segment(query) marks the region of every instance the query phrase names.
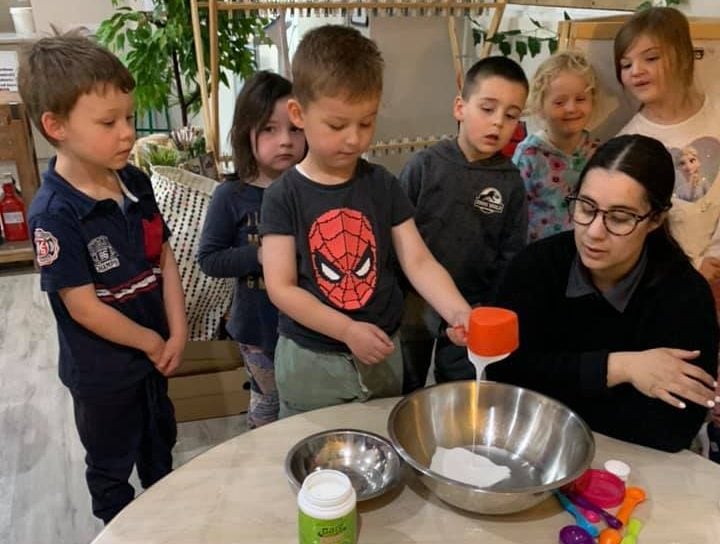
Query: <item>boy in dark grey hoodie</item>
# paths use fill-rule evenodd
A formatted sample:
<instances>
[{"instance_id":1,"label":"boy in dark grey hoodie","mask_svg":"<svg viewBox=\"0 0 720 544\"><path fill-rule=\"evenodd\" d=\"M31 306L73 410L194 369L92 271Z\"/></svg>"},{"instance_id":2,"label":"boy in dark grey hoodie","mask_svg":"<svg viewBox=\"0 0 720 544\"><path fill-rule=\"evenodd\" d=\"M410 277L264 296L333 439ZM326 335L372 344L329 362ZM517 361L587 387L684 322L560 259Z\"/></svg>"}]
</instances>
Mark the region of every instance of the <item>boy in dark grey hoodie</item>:
<instances>
[{"instance_id":1,"label":"boy in dark grey hoodie","mask_svg":"<svg viewBox=\"0 0 720 544\"><path fill-rule=\"evenodd\" d=\"M523 109L528 92L528 83L522 68L509 58L497 56L483 59L474 64L467 73L461 95L455 98L453 113L459 124L458 138L444 141L414 155L398 178L416 208L416 223L421 234L434 256L448 271L463 295L472 305L491 304L504 270L514 255L524 246L527 234L527 201L523 183L518 170L501 152L512 136ZM443 328L439 317L413 294L409 294L402 331L405 366L405 393L424 385L434 342ZM435 361L437 382L474 378L474 368L467 360L462 349L454 350L445 339L439 338Z\"/></svg>"}]
</instances>

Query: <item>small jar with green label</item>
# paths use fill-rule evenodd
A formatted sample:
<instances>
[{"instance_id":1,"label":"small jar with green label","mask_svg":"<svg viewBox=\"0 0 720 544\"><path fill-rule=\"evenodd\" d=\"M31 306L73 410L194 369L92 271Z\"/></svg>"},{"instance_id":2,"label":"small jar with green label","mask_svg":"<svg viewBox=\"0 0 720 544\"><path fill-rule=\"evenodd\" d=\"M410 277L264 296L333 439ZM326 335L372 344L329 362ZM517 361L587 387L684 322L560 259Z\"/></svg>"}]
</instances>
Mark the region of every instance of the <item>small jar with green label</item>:
<instances>
[{"instance_id":1,"label":"small jar with green label","mask_svg":"<svg viewBox=\"0 0 720 544\"><path fill-rule=\"evenodd\" d=\"M299 544L356 544L357 532L356 493L349 478L341 472L334 470L319 470L307 476L298 495L299 519Z\"/></svg>"}]
</instances>

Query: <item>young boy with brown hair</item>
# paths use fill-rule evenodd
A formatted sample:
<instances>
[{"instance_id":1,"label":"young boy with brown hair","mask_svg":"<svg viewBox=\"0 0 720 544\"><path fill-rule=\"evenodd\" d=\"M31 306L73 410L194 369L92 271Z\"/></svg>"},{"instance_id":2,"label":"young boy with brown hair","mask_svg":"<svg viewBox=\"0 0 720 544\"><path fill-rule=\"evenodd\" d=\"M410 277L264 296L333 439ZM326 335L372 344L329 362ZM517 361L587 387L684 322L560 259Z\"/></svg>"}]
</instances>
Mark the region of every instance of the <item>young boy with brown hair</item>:
<instances>
[{"instance_id":1,"label":"young boy with brown hair","mask_svg":"<svg viewBox=\"0 0 720 544\"><path fill-rule=\"evenodd\" d=\"M526 192L519 171L501 151L510 140L523 110L528 92L528 81L521 67L513 60L500 56L479 60L467 72L461 94L455 98L453 112L459 126L457 138L440 142L414 156L399 175L400 183L417 209L416 220L420 234L434 256L448 271L463 295L472 305L491 304L503 273L510 261L525 245L528 221ZM435 377L438 382L461 379L473 379L475 371L462 350L450 345L442 335L442 318L410 294L402 335L407 375L405 393L424 385L435 339L439 341L435 351Z\"/></svg>"},{"instance_id":2,"label":"young boy with brown hair","mask_svg":"<svg viewBox=\"0 0 720 544\"><path fill-rule=\"evenodd\" d=\"M261 217L264 274L268 293L281 312L275 360L281 417L334 404L401 394L402 361L397 334L403 306L402 295L393 264L395 257L414 287L454 327L449 334L458 344L464 341L463 333L470 309L447 273L430 254L415 226L412 206L396 180L389 172L360 158L372 141L382 91L383 61L376 44L352 28L329 25L312 30L303 37L292 62L294 97L288 104L291 122L304 130L308 145L308 155L295 167L286 171L266 192Z\"/></svg>"},{"instance_id":3,"label":"young boy with brown hair","mask_svg":"<svg viewBox=\"0 0 720 544\"><path fill-rule=\"evenodd\" d=\"M94 515L107 523L135 497L128 480L134 465L145 489L171 471L176 429L173 407L167 395L167 376L179 366L187 334L184 300L178 269L168 241L169 232L160 214L147 176L126 162L134 141L132 90L135 84L131 75L115 56L91 40L75 34L40 39L26 51L19 68L19 89L34 124L56 149L41 186L30 207L29 220L43 290L47 292L57 323L59 342L59 375L72 394L76 425L86 453L86 474Z\"/></svg>"}]
</instances>

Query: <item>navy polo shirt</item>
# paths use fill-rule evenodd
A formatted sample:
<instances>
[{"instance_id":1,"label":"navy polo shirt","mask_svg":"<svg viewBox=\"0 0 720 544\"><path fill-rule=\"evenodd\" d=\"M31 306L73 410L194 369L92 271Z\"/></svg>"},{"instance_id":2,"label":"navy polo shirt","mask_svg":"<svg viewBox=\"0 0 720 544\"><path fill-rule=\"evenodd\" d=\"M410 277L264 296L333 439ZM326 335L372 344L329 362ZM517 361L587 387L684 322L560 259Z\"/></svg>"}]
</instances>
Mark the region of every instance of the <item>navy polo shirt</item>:
<instances>
[{"instance_id":1,"label":"navy polo shirt","mask_svg":"<svg viewBox=\"0 0 720 544\"><path fill-rule=\"evenodd\" d=\"M116 309L138 324L152 329L167 339L168 329L163 302L160 257L163 243L168 239L169 231L160 214L148 177L140 170L130 165L117 172L126 202L122 209L113 199L97 201L77 190L56 172L53 158L30 208L29 223L40 273L42 290L47 292L57 323L59 342L59 372L62 382L76 394L94 394L123 389L143 379L154 367L144 352L106 340L89 331L72 318L59 295L60 289L91 284L100 300Z\"/></svg>"}]
</instances>

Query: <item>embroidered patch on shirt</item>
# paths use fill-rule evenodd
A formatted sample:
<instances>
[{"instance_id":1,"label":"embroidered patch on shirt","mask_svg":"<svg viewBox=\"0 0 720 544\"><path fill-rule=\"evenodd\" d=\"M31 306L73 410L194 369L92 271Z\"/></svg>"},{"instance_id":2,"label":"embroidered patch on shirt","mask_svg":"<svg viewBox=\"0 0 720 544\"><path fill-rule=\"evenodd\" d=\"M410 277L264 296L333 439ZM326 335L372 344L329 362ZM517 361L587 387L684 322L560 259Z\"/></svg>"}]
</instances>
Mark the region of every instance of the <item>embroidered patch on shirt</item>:
<instances>
[{"instance_id":1,"label":"embroidered patch on shirt","mask_svg":"<svg viewBox=\"0 0 720 544\"><path fill-rule=\"evenodd\" d=\"M478 209L482 213L487 214L498 213L502 213L504 209L504 205L501 192L493 187L489 187L480 192L475 198L474 203L474 207Z\"/></svg>"},{"instance_id":2,"label":"embroidered patch on shirt","mask_svg":"<svg viewBox=\"0 0 720 544\"><path fill-rule=\"evenodd\" d=\"M40 228L36 228L33 235L36 252L36 259L39 267L47 266L56 261L59 256L60 250L58 239L51 233Z\"/></svg>"},{"instance_id":3,"label":"embroidered patch on shirt","mask_svg":"<svg viewBox=\"0 0 720 544\"><path fill-rule=\"evenodd\" d=\"M103 273L120 266L119 255L115 249L111 244L107 236L101 235L91 240L87 245L91 257L95 268L98 273Z\"/></svg>"}]
</instances>

